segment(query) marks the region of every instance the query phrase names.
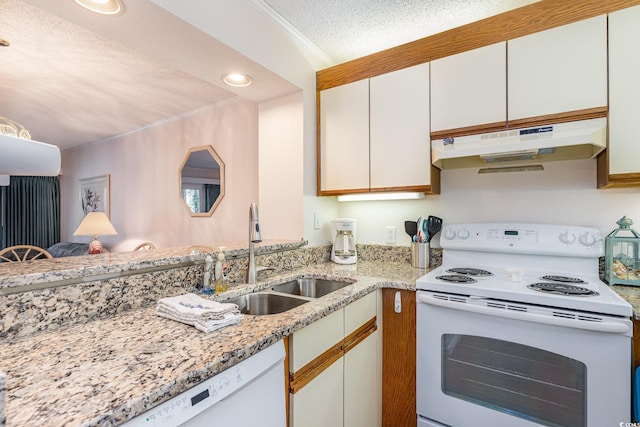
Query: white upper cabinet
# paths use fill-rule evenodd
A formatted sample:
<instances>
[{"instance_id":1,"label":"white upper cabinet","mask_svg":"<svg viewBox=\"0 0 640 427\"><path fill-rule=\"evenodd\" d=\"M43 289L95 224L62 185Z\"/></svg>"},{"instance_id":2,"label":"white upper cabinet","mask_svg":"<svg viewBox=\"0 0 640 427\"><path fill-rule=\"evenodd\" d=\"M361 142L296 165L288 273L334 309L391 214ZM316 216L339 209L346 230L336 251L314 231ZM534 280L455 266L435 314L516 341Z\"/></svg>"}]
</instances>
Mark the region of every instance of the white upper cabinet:
<instances>
[{"instance_id":1,"label":"white upper cabinet","mask_svg":"<svg viewBox=\"0 0 640 427\"><path fill-rule=\"evenodd\" d=\"M506 42L502 42L436 60L431 62L431 132L494 123L505 122L507 97L506 92Z\"/></svg>"},{"instance_id":2,"label":"white upper cabinet","mask_svg":"<svg viewBox=\"0 0 640 427\"><path fill-rule=\"evenodd\" d=\"M640 173L640 158L637 154L640 148L640 131L638 127L638 122L640 118L640 46L640 5L615 12L609 15L609 157L609 174Z\"/></svg>"},{"instance_id":3,"label":"white upper cabinet","mask_svg":"<svg viewBox=\"0 0 640 427\"><path fill-rule=\"evenodd\" d=\"M320 93L321 112L320 128L321 140L320 146L321 176L321 191L330 191L348 189L369 189L369 80L362 80L348 84L325 90Z\"/></svg>"},{"instance_id":4,"label":"white upper cabinet","mask_svg":"<svg viewBox=\"0 0 640 427\"><path fill-rule=\"evenodd\" d=\"M384 190L394 191L406 189L413 191L431 191L430 127L429 122L429 64L425 63L397 71L325 90L320 92L320 192L338 194L357 191Z\"/></svg>"},{"instance_id":5,"label":"white upper cabinet","mask_svg":"<svg viewBox=\"0 0 640 427\"><path fill-rule=\"evenodd\" d=\"M606 15L596 17L507 41L508 43L508 120L513 120L606 106L607 102L607 24Z\"/></svg>"},{"instance_id":6,"label":"white upper cabinet","mask_svg":"<svg viewBox=\"0 0 640 427\"><path fill-rule=\"evenodd\" d=\"M430 185L430 164L429 87L429 64L426 63L375 77L370 79L370 185L371 189L380 188L420 186Z\"/></svg>"}]
</instances>

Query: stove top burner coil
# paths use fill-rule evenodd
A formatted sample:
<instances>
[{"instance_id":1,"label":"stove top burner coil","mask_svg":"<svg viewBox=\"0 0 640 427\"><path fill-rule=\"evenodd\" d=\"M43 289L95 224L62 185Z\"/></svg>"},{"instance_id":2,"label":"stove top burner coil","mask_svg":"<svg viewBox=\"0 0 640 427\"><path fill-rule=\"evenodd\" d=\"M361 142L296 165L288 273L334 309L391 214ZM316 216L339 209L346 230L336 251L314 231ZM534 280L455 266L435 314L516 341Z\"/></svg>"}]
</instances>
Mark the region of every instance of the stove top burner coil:
<instances>
[{"instance_id":1,"label":"stove top burner coil","mask_svg":"<svg viewBox=\"0 0 640 427\"><path fill-rule=\"evenodd\" d=\"M560 283L554 283L540 282L538 283L534 283L527 286L529 288L537 291L567 296L595 296L599 295L599 293L583 287Z\"/></svg>"},{"instance_id":2,"label":"stove top burner coil","mask_svg":"<svg viewBox=\"0 0 640 427\"><path fill-rule=\"evenodd\" d=\"M568 283L579 284L583 284L587 283L587 282L579 278L571 277L567 276L551 275L545 275L540 279L556 282Z\"/></svg>"},{"instance_id":3,"label":"stove top burner coil","mask_svg":"<svg viewBox=\"0 0 640 427\"><path fill-rule=\"evenodd\" d=\"M443 275L437 276L435 278L446 282L468 284L477 282L476 280L468 276L459 274L447 274Z\"/></svg>"},{"instance_id":4,"label":"stove top burner coil","mask_svg":"<svg viewBox=\"0 0 640 427\"><path fill-rule=\"evenodd\" d=\"M451 268L446 270L447 272L452 273L470 276L483 277L493 276L493 273L483 269L462 267L460 268Z\"/></svg>"}]
</instances>

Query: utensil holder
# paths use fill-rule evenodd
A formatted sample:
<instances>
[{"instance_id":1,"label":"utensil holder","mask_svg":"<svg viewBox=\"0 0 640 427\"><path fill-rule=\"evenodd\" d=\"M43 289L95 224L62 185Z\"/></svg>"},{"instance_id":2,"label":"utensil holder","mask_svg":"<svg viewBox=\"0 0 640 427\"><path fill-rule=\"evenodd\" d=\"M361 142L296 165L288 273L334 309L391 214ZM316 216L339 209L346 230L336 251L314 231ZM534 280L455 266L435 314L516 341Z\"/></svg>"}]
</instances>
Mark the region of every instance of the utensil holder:
<instances>
[{"instance_id":1,"label":"utensil holder","mask_svg":"<svg viewBox=\"0 0 640 427\"><path fill-rule=\"evenodd\" d=\"M412 267L419 268L425 268L425 269L430 267L430 246L429 242L411 242L411 261Z\"/></svg>"}]
</instances>

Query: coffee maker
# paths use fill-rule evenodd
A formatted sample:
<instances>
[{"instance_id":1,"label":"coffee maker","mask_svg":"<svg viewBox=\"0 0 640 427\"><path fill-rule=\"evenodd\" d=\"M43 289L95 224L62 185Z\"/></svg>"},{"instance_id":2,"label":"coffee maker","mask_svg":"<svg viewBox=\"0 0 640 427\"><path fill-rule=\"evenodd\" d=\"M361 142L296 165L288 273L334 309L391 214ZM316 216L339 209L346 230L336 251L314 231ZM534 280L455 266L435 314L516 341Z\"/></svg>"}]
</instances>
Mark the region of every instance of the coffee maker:
<instances>
[{"instance_id":1,"label":"coffee maker","mask_svg":"<svg viewBox=\"0 0 640 427\"><path fill-rule=\"evenodd\" d=\"M331 254L331 260L336 263L341 264L355 264L357 260L356 243L356 226L357 220L348 218L340 218L332 221L333 243Z\"/></svg>"}]
</instances>

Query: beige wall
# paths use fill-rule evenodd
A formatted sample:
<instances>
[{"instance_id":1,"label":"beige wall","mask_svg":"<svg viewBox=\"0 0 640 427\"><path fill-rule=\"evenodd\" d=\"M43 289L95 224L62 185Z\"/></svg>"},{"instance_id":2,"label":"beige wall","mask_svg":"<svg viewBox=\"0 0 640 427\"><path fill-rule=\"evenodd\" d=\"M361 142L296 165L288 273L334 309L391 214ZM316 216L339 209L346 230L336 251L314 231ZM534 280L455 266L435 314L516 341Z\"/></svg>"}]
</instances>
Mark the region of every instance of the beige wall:
<instances>
[{"instance_id":1,"label":"beige wall","mask_svg":"<svg viewBox=\"0 0 640 427\"><path fill-rule=\"evenodd\" d=\"M259 104L259 213L263 239L300 240L303 236L302 212L303 204L303 116L302 91Z\"/></svg>"},{"instance_id":2,"label":"beige wall","mask_svg":"<svg viewBox=\"0 0 640 427\"><path fill-rule=\"evenodd\" d=\"M99 239L112 251L130 251L138 242L148 240L160 247L169 247L198 244L215 246L246 240L248 207L251 202L258 200L258 105L250 101L239 99L210 107L180 118L160 123L108 140L63 152L61 179L61 241L89 242L91 238L71 236L83 217L79 206L78 179L109 174L111 183L110 200L111 220L119 236L106 236ZM212 217L191 217L179 197L178 170L189 148L202 145L211 145L225 163L225 196Z\"/></svg>"}]
</instances>

